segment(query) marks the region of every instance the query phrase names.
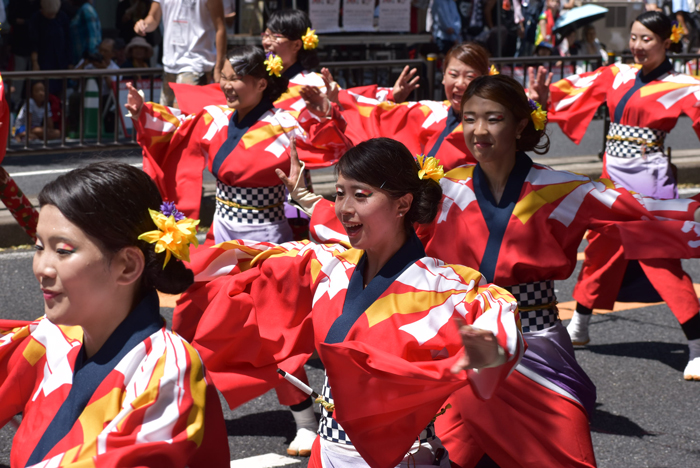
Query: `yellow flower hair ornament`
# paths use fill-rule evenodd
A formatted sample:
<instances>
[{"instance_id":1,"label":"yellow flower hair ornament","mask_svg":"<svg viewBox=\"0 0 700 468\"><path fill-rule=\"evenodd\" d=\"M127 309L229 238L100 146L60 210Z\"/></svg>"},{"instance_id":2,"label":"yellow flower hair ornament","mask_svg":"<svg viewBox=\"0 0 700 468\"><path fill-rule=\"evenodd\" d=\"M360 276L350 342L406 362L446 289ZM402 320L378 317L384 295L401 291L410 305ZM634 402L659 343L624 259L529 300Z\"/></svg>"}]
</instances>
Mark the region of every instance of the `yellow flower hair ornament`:
<instances>
[{"instance_id":1,"label":"yellow flower hair ornament","mask_svg":"<svg viewBox=\"0 0 700 468\"><path fill-rule=\"evenodd\" d=\"M172 255L181 260L189 261L189 244L193 243L196 248L199 242L196 237L197 227L200 221L187 218L182 213L178 211L173 202L164 202L161 206L161 212L149 209L150 215L158 229L141 234L137 239L156 244L155 249L156 253L166 252L163 268L166 266Z\"/></svg>"},{"instance_id":2,"label":"yellow flower hair ornament","mask_svg":"<svg viewBox=\"0 0 700 468\"><path fill-rule=\"evenodd\" d=\"M672 31L670 37L670 38L673 43L677 43L681 40L682 36L686 34L686 32L682 26L678 24L674 24L672 27Z\"/></svg>"},{"instance_id":3,"label":"yellow flower hair ornament","mask_svg":"<svg viewBox=\"0 0 700 468\"><path fill-rule=\"evenodd\" d=\"M280 77L282 71L284 67L281 57L271 52L267 52L266 59L263 63L266 65L266 69L272 77L272 75Z\"/></svg>"},{"instance_id":4,"label":"yellow flower hair ornament","mask_svg":"<svg viewBox=\"0 0 700 468\"><path fill-rule=\"evenodd\" d=\"M547 111L543 110L540 104L531 99L530 98L529 103L532 110L531 115L535 130L539 131L544 130L547 122Z\"/></svg>"},{"instance_id":5,"label":"yellow flower hair ornament","mask_svg":"<svg viewBox=\"0 0 700 468\"><path fill-rule=\"evenodd\" d=\"M318 37L312 29L307 27L306 33L302 36L303 48L306 50L312 50L317 48L319 41Z\"/></svg>"},{"instance_id":6,"label":"yellow flower hair ornament","mask_svg":"<svg viewBox=\"0 0 700 468\"><path fill-rule=\"evenodd\" d=\"M420 168L418 173L419 179L431 179L438 182L444 177L443 165L439 165L439 160L433 157L426 157L423 155L417 155L416 158L419 168Z\"/></svg>"},{"instance_id":7,"label":"yellow flower hair ornament","mask_svg":"<svg viewBox=\"0 0 700 468\"><path fill-rule=\"evenodd\" d=\"M492 64L489 71L489 75L491 75L491 76L500 74L500 73L496 67Z\"/></svg>"}]
</instances>

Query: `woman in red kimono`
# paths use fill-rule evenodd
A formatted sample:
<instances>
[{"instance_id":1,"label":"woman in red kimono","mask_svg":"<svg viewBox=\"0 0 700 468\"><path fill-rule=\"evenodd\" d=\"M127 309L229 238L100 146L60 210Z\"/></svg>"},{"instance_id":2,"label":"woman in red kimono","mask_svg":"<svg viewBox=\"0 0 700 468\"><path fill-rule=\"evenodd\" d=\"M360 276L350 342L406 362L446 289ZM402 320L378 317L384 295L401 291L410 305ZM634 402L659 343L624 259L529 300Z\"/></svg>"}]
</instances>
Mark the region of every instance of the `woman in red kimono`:
<instances>
[{"instance_id":1,"label":"woman in red kimono","mask_svg":"<svg viewBox=\"0 0 700 468\"><path fill-rule=\"evenodd\" d=\"M405 102L398 104L370 98L367 93L360 93L353 89L338 91L337 101L347 122L346 135L355 143L376 137L388 137L400 141L406 145L413 154L422 154L439 159L446 171L463 164L476 162L463 141L460 113L461 98L473 78L490 74L488 52L477 43L468 42L455 46L447 52L443 62L443 84L446 97L445 101L433 101ZM528 73L531 86L537 90L542 90L537 95L544 95L551 79L544 67L539 67L536 79L534 69L530 68ZM327 82L333 78L326 73Z\"/></svg>"},{"instance_id":2,"label":"woman in red kimono","mask_svg":"<svg viewBox=\"0 0 700 468\"><path fill-rule=\"evenodd\" d=\"M195 115L183 115L177 110L151 103L144 104L141 96L131 87L127 107L132 114L139 143L144 152L144 170L155 180L167 200L176 202L183 212L197 217L201 198L202 172L204 165L217 178L216 209L213 225L208 236L208 244L237 239L277 242L289 241L294 237L284 212L285 188L275 173L275 169L287 170L290 162L286 154L291 138L295 138L308 167L323 167L334 163L348 146L337 111L329 105L324 109L309 103L296 118L286 111L274 107L273 103L287 88L287 79L280 74L282 65L273 54L267 58L261 49L248 46L231 50L222 71L221 88L226 97L227 106L209 105ZM301 439L292 443L289 453L309 452L316 423L309 398L288 384L282 383L278 393L281 403L291 406ZM174 326L183 337L191 341L194 331L175 321ZM298 377L307 380L302 368Z\"/></svg>"},{"instance_id":3,"label":"woman in red kimono","mask_svg":"<svg viewBox=\"0 0 700 468\"><path fill-rule=\"evenodd\" d=\"M464 97L464 139L479 163L453 169L441 181L444 196L440 212L433 223L417 230L429 254L478 269L488 280L502 285L518 299L523 334L528 347L521 363L490 400L481 402L469 389L457 391L449 401L463 413L449 412L436 420L436 429L448 448L453 466L474 467L485 452L503 468L551 466L595 467L595 462L588 421L595 403L595 387L576 361L570 339L557 314L554 280L567 279L576 267L577 249L588 228L621 237L631 258L652 259L667 256L700 256L689 244L698 240L698 225L692 222L700 203L690 200L656 200L642 197L615 186L609 179L595 182L586 177L533 163L524 151L546 152L549 145L544 134L545 117L527 98L517 82L501 75L474 79ZM320 241L341 240L342 228L333 220L331 203L320 201L313 207L312 232ZM687 221L660 221L665 218L683 219ZM466 241L455 243L455 235ZM642 243L634 242L644 233ZM674 252L669 245L680 246Z\"/></svg>"},{"instance_id":4,"label":"woman in red kimono","mask_svg":"<svg viewBox=\"0 0 700 468\"><path fill-rule=\"evenodd\" d=\"M215 384L233 407L275 385L277 365L286 371L297 369L316 348L328 374L321 398L324 408L319 434L309 466L376 467L449 466L449 461L433 431L432 420L448 395L469 381L480 396L487 398L516 364L523 349L514 316L515 305L511 296L484 281L477 271L426 257L412 226L431 221L438 211L440 171L426 163L420 169L404 145L389 139L372 139L348 150L338 163L336 216L343 225L353 248L335 244L319 245L307 241L276 244L231 241L210 249L194 285L186 294L190 308L203 310L193 343L212 372ZM452 319L460 317L470 324L461 340ZM288 178L281 175L291 189L301 178L299 168ZM466 373L450 374L450 370L471 369ZM180 305L174 313L185 312Z\"/></svg>"},{"instance_id":5,"label":"woman in red kimono","mask_svg":"<svg viewBox=\"0 0 700 468\"><path fill-rule=\"evenodd\" d=\"M675 72L666 55L668 49L676 46L681 34L666 16L656 11L642 13L632 24L629 45L635 61L635 65L613 64L591 72L566 78L551 86L550 121L558 123L564 132L578 144L597 108L603 103L607 103L611 118L604 159L603 175L626 188L647 196L663 199L678 197L676 178L671 164L664 152L664 138L673 128L682 113L690 117L696 132L700 137L700 81L690 76ZM568 329L574 343L581 345L589 342L589 323L593 308L612 309L616 299L635 302L656 302L664 299L677 318L689 342L690 353L684 376L687 380L700 379L700 318L697 298L690 279L682 269L679 261L667 261L667 273L661 276L646 265L627 261L618 241L593 233L589 236L583 268L574 292L578 305Z\"/></svg>"},{"instance_id":6,"label":"woman in red kimono","mask_svg":"<svg viewBox=\"0 0 700 468\"><path fill-rule=\"evenodd\" d=\"M193 275L180 259L187 259L188 244L195 238L197 222L183 217L171 204L164 204L154 182L140 170L123 163L102 162L74 170L45 185L38 197L41 206L33 268L45 301L45 317L31 322L0 321L0 425L22 412L22 420L12 445L11 466L84 466L103 467L126 466L211 467L226 468L230 463L227 435L218 395L194 347L169 330L160 314L157 289L174 295L183 292L193 283Z\"/></svg>"}]
</instances>

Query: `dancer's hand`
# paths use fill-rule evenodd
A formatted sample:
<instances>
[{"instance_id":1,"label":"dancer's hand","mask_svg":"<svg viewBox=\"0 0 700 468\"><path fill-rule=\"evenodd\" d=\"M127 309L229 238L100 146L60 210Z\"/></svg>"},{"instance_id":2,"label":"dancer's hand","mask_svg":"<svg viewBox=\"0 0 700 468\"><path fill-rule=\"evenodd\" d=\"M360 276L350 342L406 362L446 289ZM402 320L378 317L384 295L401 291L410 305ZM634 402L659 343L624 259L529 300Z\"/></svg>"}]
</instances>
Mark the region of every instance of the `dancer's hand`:
<instances>
[{"instance_id":1,"label":"dancer's hand","mask_svg":"<svg viewBox=\"0 0 700 468\"><path fill-rule=\"evenodd\" d=\"M126 82L126 85L128 92L127 102L124 107L128 110L132 117L134 119L138 120L139 115L144 102L144 100L142 96L137 89L133 86L131 82Z\"/></svg>"},{"instance_id":2,"label":"dancer's hand","mask_svg":"<svg viewBox=\"0 0 700 468\"><path fill-rule=\"evenodd\" d=\"M546 110L549 97L549 87L552 81L553 73L548 73L546 68L543 66L539 66L537 70L537 75L535 78L535 71L533 67L528 67L528 97L537 102Z\"/></svg>"},{"instance_id":3,"label":"dancer's hand","mask_svg":"<svg viewBox=\"0 0 700 468\"><path fill-rule=\"evenodd\" d=\"M330 102L333 102L340 105L338 97L339 92L340 88L337 82L335 82L331 73L328 69L324 67L321 71L322 78L326 87L326 94Z\"/></svg>"},{"instance_id":4,"label":"dancer's hand","mask_svg":"<svg viewBox=\"0 0 700 468\"><path fill-rule=\"evenodd\" d=\"M321 91L319 87L305 85L301 88L300 93L306 104L307 109L316 116L322 118L327 116L330 112L331 108L331 104L326 94Z\"/></svg>"},{"instance_id":5,"label":"dancer's hand","mask_svg":"<svg viewBox=\"0 0 700 468\"><path fill-rule=\"evenodd\" d=\"M488 367L493 365L499 359L498 344L493 332L467 325L463 320L458 319L457 323L464 347L464 353L457 363L450 369L454 373L459 373L461 370Z\"/></svg>"},{"instance_id":6,"label":"dancer's hand","mask_svg":"<svg viewBox=\"0 0 700 468\"><path fill-rule=\"evenodd\" d=\"M280 169L275 169L276 174L284 184L290 194L292 194L301 176L303 167L299 160L295 142L295 136L290 136L290 171L288 176Z\"/></svg>"},{"instance_id":7,"label":"dancer's hand","mask_svg":"<svg viewBox=\"0 0 700 468\"><path fill-rule=\"evenodd\" d=\"M410 69L408 65L406 65L395 83L393 90L393 94L394 102L399 103L404 102L412 92L420 86L418 83L420 79L420 76L416 76L417 70L416 68Z\"/></svg>"}]
</instances>

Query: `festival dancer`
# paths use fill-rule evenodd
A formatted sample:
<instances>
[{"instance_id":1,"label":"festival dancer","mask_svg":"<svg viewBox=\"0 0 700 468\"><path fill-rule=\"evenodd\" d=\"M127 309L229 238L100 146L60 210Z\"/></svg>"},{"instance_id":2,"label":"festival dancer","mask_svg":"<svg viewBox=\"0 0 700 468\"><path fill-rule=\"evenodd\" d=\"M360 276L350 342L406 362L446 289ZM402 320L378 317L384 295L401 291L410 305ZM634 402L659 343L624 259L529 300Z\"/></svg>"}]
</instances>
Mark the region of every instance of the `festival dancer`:
<instances>
[{"instance_id":1,"label":"festival dancer","mask_svg":"<svg viewBox=\"0 0 700 468\"><path fill-rule=\"evenodd\" d=\"M626 188L647 196L664 199L678 197L677 183L672 164L664 153L664 138L675 125L681 113L689 116L696 131L700 136L700 80L675 72L665 53L677 44L682 32L661 12L651 11L640 14L631 26L629 46L635 61L635 65L613 64L588 73L572 76L551 85L550 121L558 123L564 132L578 144L597 109L602 103L607 103L611 118L604 159L603 176ZM568 329L574 344L585 345L590 341L589 330L592 309L612 309L616 299L637 302L665 301L680 323L689 344L689 361L684 371L685 380L700 380L700 319L698 301L690 277L682 270L680 261L669 260L664 267L653 267L647 262L628 262L618 241L591 232L580 277L574 291L577 307Z\"/></svg>"},{"instance_id":2,"label":"festival dancer","mask_svg":"<svg viewBox=\"0 0 700 468\"><path fill-rule=\"evenodd\" d=\"M450 465L430 422L449 394L468 380L482 397L488 397L514 366L523 350L514 315L516 309L512 297L500 288L486 283L477 271L426 257L412 225L430 222L437 212L441 193L437 180L441 175L428 160L420 168L408 150L400 143L386 138L366 141L346 152L338 163L336 215L345 228L353 248L336 245L317 245L308 241L276 244L233 241L218 245L197 267L197 283L187 293L189 308L203 310L193 343L212 372L213 381L232 407L269 389L277 378L275 368L293 369L304 363L316 347L328 375L323 391L323 416L309 466L376 467ZM289 177L277 171L290 189L300 180L301 169L294 160ZM461 340L451 318L460 317L470 324ZM448 370L460 357L456 368L480 368L451 376ZM174 314L194 313L178 305Z\"/></svg>"},{"instance_id":3,"label":"festival dancer","mask_svg":"<svg viewBox=\"0 0 700 468\"><path fill-rule=\"evenodd\" d=\"M262 50L251 46L232 49L222 71L221 88L225 94L228 107L206 106L199 114L186 116L175 110L152 103L144 105L142 97L131 87L127 106L134 119L139 143L144 150L144 170L155 179L162 193L171 201L176 201L185 213L198 213L201 196L202 171L205 164L217 180L216 209L213 225L208 236L210 244L236 239L281 242L292 240L293 234L284 212L285 188L275 173L275 169L289 169L289 159L284 155L290 142L290 136L295 136L309 167L321 167L333 164L349 144L343 134L342 119L322 94L319 107L309 101L297 119L287 112L272 106L287 87L287 79L281 75L281 62L278 55L268 54L267 61ZM284 381L278 390L279 402L291 407L297 426L297 436L287 452L294 455L310 453L317 425L310 398ZM193 338L194 329L176 320L173 325L180 335L189 340ZM296 377L307 380L302 367Z\"/></svg>"},{"instance_id":4,"label":"festival dancer","mask_svg":"<svg viewBox=\"0 0 700 468\"><path fill-rule=\"evenodd\" d=\"M226 96L228 107L207 106L196 115L184 115L177 110L152 103L143 104L143 97L130 85L127 107L134 121L138 141L144 151L144 169L155 181L168 200L176 201L184 213L194 215L199 213L202 182L201 173L205 165L217 179L217 207L213 228L216 243L232 239L244 238L253 240L279 242L291 239L291 232L283 214L284 188L275 175L274 168L288 169L288 158L281 157L287 150L291 136L297 137L302 159L311 167L323 167L335 163L349 143L342 133L342 120L323 97L318 104L309 102L298 120L286 112L273 107L273 103L286 88L287 80L280 75L282 63L278 56L268 54L267 60L262 50L252 46L243 46L230 51L222 73L221 87Z\"/></svg>"},{"instance_id":5,"label":"festival dancer","mask_svg":"<svg viewBox=\"0 0 700 468\"><path fill-rule=\"evenodd\" d=\"M389 137L404 143L413 154L422 154L439 159L445 170L475 161L464 142L460 112L461 99L470 82L477 77L496 73L495 69L489 69L489 53L481 46L473 41L453 46L445 56L443 63L443 85L447 101L424 101L396 104L369 98L366 92L358 92L354 89L344 90L329 94L332 98L336 97L344 118L347 122L346 134L355 143L376 137ZM539 67L536 78L533 67L528 70L529 82L539 95L545 95L552 77L544 67ZM328 72L323 71L327 82L333 81Z\"/></svg>"},{"instance_id":6,"label":"festival dancer","mask_svg":"<svg viewBox=\"0 0 700 468\"><path fill-rule=\"evenodd\" d=\"M23 417L12 446L11 466L116 466L225 467L229 465L228 439L218 396L195 349L183 339L169 331L159 312L158 290L173 294L182 293L193 281L193 275L180 260L187 259L189 242L195 240L196 221L184 218L172 205L163 204L157 188L150 178L140 170L121 163L104 162L71 171L45 186L38 197L41 205L33 269L44 296L46 317L29 322L1 320L2 336L0 340L0 421L3 425L20 411Z\"/></svg>"},{"instance_id":7,"label":"festival dancer","mask_svg":"<svg viewBox=\"0 0 700 468\"><path fill-rule=\"evenodd\" d=\"M577 249L587 229L602 230L622 237L632 258L655 258L667 255L699 256L689 248L673 251L667 241L683 239L676 245L685 245L697 237L695 220L700 203L693 200L656 201L627 191L606 180L595 182L586 177L533 163L525 151L544 154L550 145L544 131L547 114L533 101L529 101L518 82L501 75L474 79L464 95L463 120L465 141L479 163L460 167L448 172L441 182L444 194L440 212L433 223L417 230L428 254L479 269L487 280L505 286L519 302L520 318L527 349L521 363L490 400L481 402L468 388L458 391L448 400L458 411L447 413L436 420L436 430L448 449L454 467L475 467L485 452L503 468L546 466L588 467L596 466L588 422L595 403L595 387L576 361L571 343L557 313L554 281L569 278L576 266ZM321 242L343 239L330 202L322 201L313 206L311 231ZM647 232L644 245L634 245L636 237ZM684 218L688 221L659 221L664 218ZM469 241L455 243L455 236Z\"/></svg>"}]
</instances>

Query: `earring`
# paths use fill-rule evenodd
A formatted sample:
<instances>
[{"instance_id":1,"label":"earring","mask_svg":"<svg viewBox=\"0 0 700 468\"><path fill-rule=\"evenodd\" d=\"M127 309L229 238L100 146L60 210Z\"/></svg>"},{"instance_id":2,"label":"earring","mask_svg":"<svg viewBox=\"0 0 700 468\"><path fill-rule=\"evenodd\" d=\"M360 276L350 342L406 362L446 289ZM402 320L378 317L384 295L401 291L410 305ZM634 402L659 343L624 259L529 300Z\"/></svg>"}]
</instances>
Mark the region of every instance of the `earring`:
<instances>
[{"instance_id":1,"label":"earring","mask_svg":"<svg viewBox=\"0 0 700 468\"><path fill-rule=\"evenodd\" d=\"M521 137L521 136L519 133L516 137L516 139L520 139Z\"/></svg>"},{"instance_id":2,"label":"earring","mask_svg":"<svg viewBox=\"0 0 700 468\"><path fill-rule=\"evenodd\" d=\"M399 217L402 217L404 214L405 213L399 213Z\"/></svg>"}]
</instances>

